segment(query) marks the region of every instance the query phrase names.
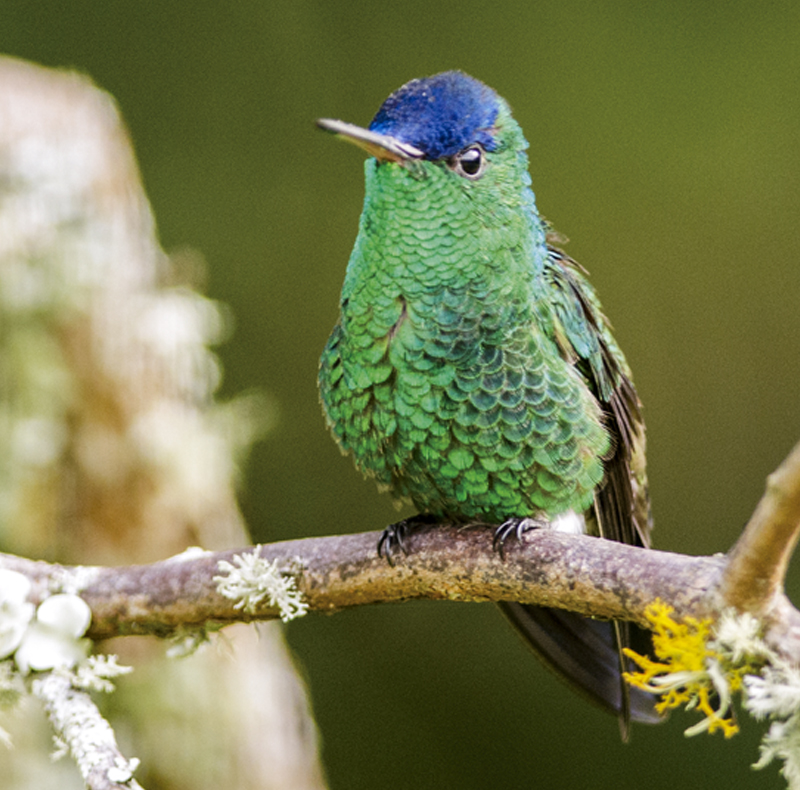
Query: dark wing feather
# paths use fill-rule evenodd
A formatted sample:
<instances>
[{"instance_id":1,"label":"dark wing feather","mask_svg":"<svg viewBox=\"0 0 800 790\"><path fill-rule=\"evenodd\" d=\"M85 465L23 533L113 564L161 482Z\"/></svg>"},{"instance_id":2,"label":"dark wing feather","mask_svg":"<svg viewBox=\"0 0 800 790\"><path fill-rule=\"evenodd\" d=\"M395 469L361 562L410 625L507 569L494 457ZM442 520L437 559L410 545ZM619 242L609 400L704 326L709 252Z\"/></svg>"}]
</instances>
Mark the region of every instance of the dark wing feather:
<instances>
[{"instance_id":1,"label":"dark wing feather","mask_svg":"<svg viewBox=\"0 0 800 790\"><path fill-rule=\"evenodd\" d=\"M644 428L640 403L625 359L615 342L597 299L580 266L560 250L550 246L544 276L550 291L555 335L565 357L580 371L601 407L612 444L605 462L605 480L596 495L593 514L597 533L605 538L633 545L650 547L651 520L645 473ZM506 602L500 608L545 664L595 703L619 715L622 732L626 738L629 720L651 723L659 722L652 695L628 687L621 678L622 667L628 668L621 649L633 644L639 652L649 652L652 645L649 633L627 623L612 623L594 620L569 612Z\"/></svg>"},{"instance_id":2,"label":"dark wing feather","mask_svg":"<svg viewBox=\"0 0 800 790\"><path fill-rule=\"evenodd\" d=\"M628 544L650 547L651 520L645 472L645 450L644 425L639 398L631 379L626 360L617 346L594 292L577 263L558 249L551 247L546 273L554 295L554 312L565 337L577 359L576 364L602 408L607 429L612 439L611 451L605 461L605 480L596 497L595 509L600 533L603 537Z\"/></svg>"},{"instance_id":3,"label":"dark wing feather","mask_svg":"<svg viewBox=\"0 0 800 790\"><path fill-rule=\"evenodd\" d=\"M622 716L626 708L628 712L624 725L630 720L650 724L659 723L661 719L654 709L652 695L635 688L624 689L620 682L620 660L614 623L587 618L568 611L509 602L499 603L500 609L543 664L559 678L566 681L588 701L607 711ZM637 633L631 635L634 648L641 652L649 651L650 633L635 629L646 641L640 646ZM628 733L624 728L623 737Z\"/></svg>"}]
</instances>

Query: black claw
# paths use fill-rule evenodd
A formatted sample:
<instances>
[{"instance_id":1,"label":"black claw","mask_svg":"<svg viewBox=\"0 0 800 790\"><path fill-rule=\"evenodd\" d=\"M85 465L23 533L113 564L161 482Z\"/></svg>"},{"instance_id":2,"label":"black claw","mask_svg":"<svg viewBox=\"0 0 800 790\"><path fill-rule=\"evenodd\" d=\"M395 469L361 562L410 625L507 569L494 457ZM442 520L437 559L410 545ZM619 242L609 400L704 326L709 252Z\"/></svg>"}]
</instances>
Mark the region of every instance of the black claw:
<instances>
[{"instance_id":1,"label":"black claw","mask_svg":"<svg viewBox=\"0 0 800 790\"><path fill-rule=\"evenodd\" d=\"M379 557L384 557L390 566L394 566L393 557L399 549L405 556L409 555L405 540L409 532L419 526L436 523L437 519L429 514L420 514L389 525L383 531L377 545L377 552Z\"/></svg>"},{"instance_id":2,"label":"black claw","mask_svg":"<svg viewBox=\"0 0 800 790\"><path fill-rule=\"evenodd\" d=\"M406 556L408 553L405 543L405 537L409 527L408 520L402 520L386 527L382 533L377 545L377 552L379 557L384 557L390 566L394 567L393 554L399 548Z\"/></svg>"},{"instance_id":3,"label":"black claw","mask_svg":"<svg viewBox=\"0 0 800 790\"><path fill-rule=\"evenodd\" d=\"M516 517L512 517L503 522L495 531L492 544L493 550L497 551L500 555L501 559L505 560L504 551L504 545L507 540L513 536L518 542L528 530L544 527L544 523L535 519L527 517L522 518Z\"/></svg>"}]
</instances>

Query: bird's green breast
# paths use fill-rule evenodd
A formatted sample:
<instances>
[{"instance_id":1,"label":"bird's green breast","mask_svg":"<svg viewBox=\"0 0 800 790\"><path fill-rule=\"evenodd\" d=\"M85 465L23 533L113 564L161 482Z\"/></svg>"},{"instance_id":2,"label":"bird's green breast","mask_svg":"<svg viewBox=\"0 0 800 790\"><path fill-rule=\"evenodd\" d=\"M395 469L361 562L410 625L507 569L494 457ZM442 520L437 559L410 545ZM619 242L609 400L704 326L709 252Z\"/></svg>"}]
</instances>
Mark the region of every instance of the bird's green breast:
<instances>
[{"instance_id":1,"label":"bird's green breast","mask_svg":"<svg viewBox=\"0 0 800 790\"><path fill-rule=\"evenodd\" d=\"M359 469L402 499L410 499L420 511L453 518L501 523L505 518L587 509L603 476L602 457L609 445L597 404L576 370L561 355L554 339L540 257L545 254L543 230L534 213L523 205L500 204L491 213L465 210L464 188L433 163L417 163L417 172L371 160L367 164L367 199L343 288L340 318L322 355L319 383L326 416L343 450L352 454Z\"/></svg>"}]
</instances>

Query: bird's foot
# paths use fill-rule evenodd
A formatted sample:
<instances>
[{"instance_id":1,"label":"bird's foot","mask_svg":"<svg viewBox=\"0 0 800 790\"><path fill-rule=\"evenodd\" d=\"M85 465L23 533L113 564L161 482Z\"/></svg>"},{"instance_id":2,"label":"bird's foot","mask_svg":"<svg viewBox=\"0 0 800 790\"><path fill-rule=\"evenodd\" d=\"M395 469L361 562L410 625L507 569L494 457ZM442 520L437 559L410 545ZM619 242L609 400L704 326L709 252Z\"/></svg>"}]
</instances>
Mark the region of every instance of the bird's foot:
<instances>
[{"instance_id":1,"label":"bird's foot","mask_svg":"<svg viewBox=\"0 0 800 790\"><path fill-rule=\"evenodd\" d=\"M410 531L419 526L435 523L437 519L427 514L418 514L387 526L382 533L377 545L377 550L379 557L384 557L390 566L394 566L393 557L399 549L403 554L408 555L405 539Z\"/></svg>"},{"instance_id":2,"label":"bird's foot","mask_svg":"<svg viewBox=\"0 0 800 790\"><path fill-rule=\"evenodd\" d=\"M504 559L504 545L508 539L513 538L519 541L524 534L529 530L543 528L547 526L547 522L543 520L529 517L512 517L503 522L495 531L492 545L494 550L500 554L501 559Z\"/></svg>"}]
</instances>

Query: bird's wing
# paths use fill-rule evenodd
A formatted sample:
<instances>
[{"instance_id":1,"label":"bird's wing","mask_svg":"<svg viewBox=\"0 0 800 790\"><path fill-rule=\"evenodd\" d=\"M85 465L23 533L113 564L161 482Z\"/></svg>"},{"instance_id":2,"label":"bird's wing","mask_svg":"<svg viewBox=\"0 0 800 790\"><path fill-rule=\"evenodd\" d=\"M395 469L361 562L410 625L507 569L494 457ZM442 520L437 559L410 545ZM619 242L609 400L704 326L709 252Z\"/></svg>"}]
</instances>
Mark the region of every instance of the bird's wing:
<instances>
[{"instance_id":1,"label":"bird's wing","mask_svg":"<svg viewBox=\"0 0 800 790\"><path fill-rule=\"evenodd\" d=\"M605 480L596 497L595 509L600 532L604 537L628 544L650 547L651 520L645 468L645 434L640 402L625 359L613 338L608 321L602 312L598 300L581 267L571 258L555 247L550 247L543 275L551 288L549 295L553 309L556 338L563 355L572 362L583 376L602 408L606 426L612 438L612 445L605 463Z\"/></svg>"},{"instance_id":2,"label":"bird's wing","mask_svg":"<svg viewBox=\"0 0 800 790\"><path fill-rule=\"evenodd\" d=\"M612 438L611 448L605 461L605 480L595 496L594 515L599 534L606 538L633 545L649 546L651 522L645 473L644 430L640 403L625 359L615 342L595 294L579 265L560 250L550 246L544 269L547 297L552 310L553 332L562 354L581 374L602 408L606 426ZM543 662L594 702L619 715L622 734L626 739L630 720L652 723L660 721L651 695L627 685L621 676L621 669L627 665L621 649L632 645L640 652L649 652L651 645L650 633L626 623L601 622L570 612L510 602L500 604L501 609Z\"/></svg>"}]
</instances>

